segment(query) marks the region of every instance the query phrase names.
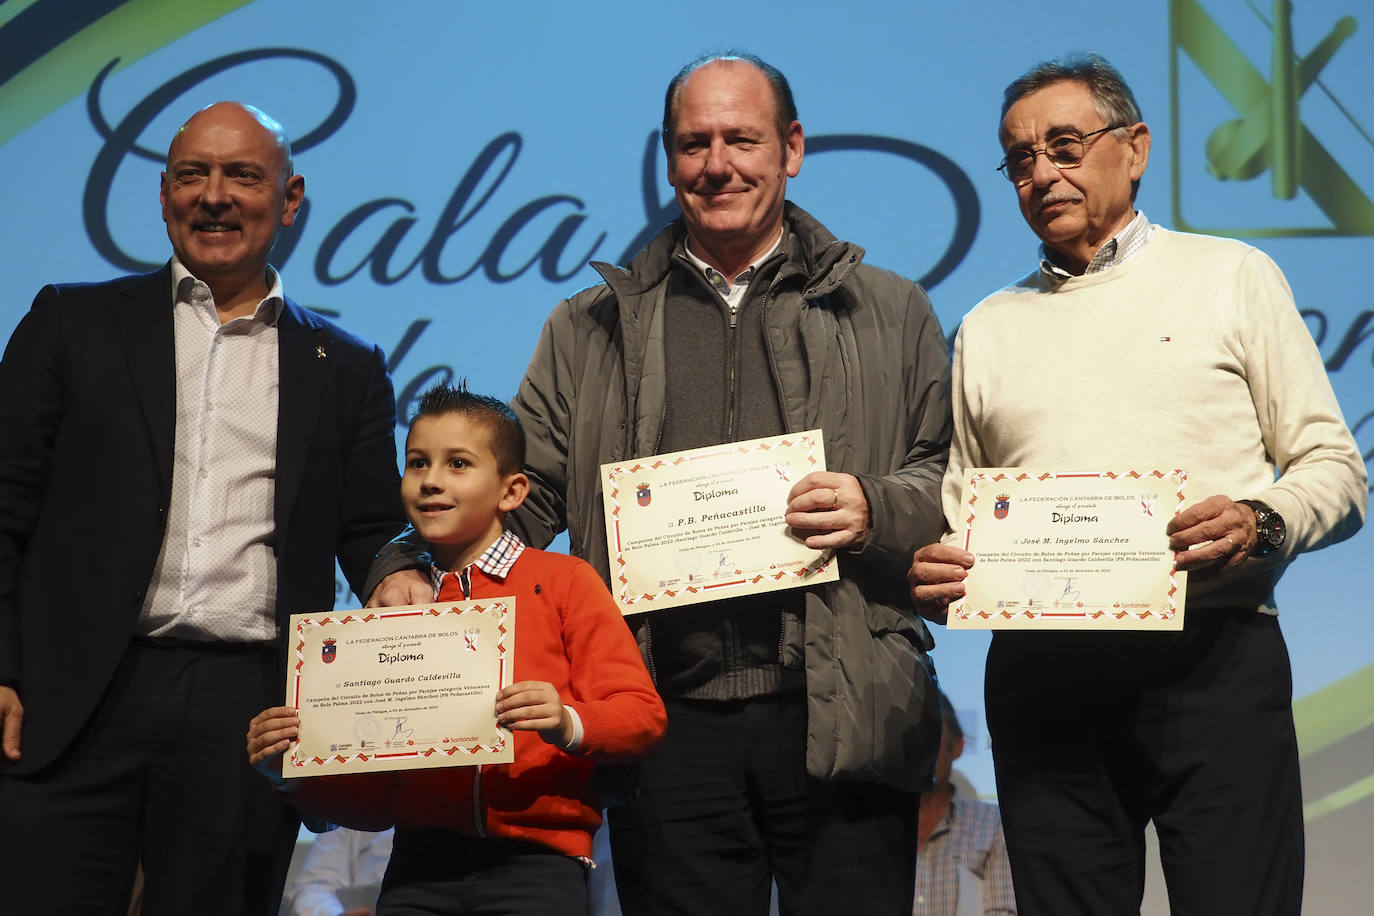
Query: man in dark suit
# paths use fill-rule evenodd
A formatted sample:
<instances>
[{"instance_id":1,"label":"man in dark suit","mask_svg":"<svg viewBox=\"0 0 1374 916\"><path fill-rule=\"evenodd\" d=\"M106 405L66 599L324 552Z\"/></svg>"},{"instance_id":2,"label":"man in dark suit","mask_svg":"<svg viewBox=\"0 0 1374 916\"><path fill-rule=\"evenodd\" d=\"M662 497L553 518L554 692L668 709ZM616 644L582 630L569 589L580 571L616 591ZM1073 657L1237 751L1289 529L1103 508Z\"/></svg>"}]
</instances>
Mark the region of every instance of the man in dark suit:
<instances>
[{"instance_id":1,"label":"man in dark suit","mask_svg":"<svg viewBox=\"0 0 1374 916\"><path fill-rule=\"evenodd\" d=\"M136 861L146 872L144 913L275 913L298 821L243 759L243 737L251 716L283 696L286 615L333 606L335 557L357 590L378 548L402 526L394 445L394 400L382 352L287 300L267 257L278 230L293 223L305 192L280 125L251 106L221 102L193 115L172 140L161 188L162 212L175 257L161 271L99 284L47 286L15 331L0 364L0 831L0 896L8 913L123 913Z\"/></svg>"}]
</instances>

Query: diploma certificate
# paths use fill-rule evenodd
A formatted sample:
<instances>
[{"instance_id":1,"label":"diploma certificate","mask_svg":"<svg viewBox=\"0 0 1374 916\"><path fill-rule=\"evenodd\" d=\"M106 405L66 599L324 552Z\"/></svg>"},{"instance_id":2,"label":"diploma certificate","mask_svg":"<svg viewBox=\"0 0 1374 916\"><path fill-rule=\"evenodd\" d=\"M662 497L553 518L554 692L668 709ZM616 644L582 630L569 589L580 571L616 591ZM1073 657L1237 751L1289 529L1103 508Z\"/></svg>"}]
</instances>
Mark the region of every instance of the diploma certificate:
<instances>
[{"instance_id":1,"label":"diploma certificate","mask_svg":"<svg viewBox=\"0 0 1374 916\"><path fill-rule=\"evenodd\" d=\"M1187 574L1176 569L1164 528L1182 502L1186 473L1183 469L1062 472L1020 468L972 468L966 473L961 517L964 521L961 546L976 556L965 582L966 596L950 604L947 626L951 629L1046 629L1181 630Z\"/></svg>"},{"instance_id":2,"label":"diploma certificate","mask_svg":"<svg viewBox=\"0 0 1374 916\"><path fill-rule=\"evenodd\" d=\"M286 703L299 709L299 737L283 757L284 778L320 775L513 762L515 749L509 731L496 725L495 694L511 683L514 642L514 597L404 607L291 615L291 655L286 687Z\"/></svg>"},{"instance_id":3,"label":"diploma certificate","mask_svg":"<svg viewBox=\"0 0 1374 916\"><path fill-rule=\"evenodd\" d=\"M741 595L798 587L839 578L833 552L809 549L784 523L788 493L798 480L810 472L825 470L823 437L820 430L726 444L602 465L601 470L613 593L624 615Z\"/></svg>"}]
</instances>

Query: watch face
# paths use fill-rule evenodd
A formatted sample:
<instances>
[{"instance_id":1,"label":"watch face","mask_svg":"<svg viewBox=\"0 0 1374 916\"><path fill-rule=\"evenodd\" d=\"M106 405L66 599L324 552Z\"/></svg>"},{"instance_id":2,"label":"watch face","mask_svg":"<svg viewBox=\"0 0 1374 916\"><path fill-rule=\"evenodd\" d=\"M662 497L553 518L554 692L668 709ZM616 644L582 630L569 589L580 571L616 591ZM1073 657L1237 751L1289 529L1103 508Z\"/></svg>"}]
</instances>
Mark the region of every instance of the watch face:
<instances>
[{"instance_id":1,"label":"watch face","mask_svg":"<svg viewBox=\"0 0 1374 916\"><path fill-rule=\"evenodd\" d=\"M1286 530L1282 517L1272 511L1267 511L1258 520L1258 533L1268 549L1273 549L1281 546L1285 538Z\"/></svg>"},{"instance_id":2,"label":"watch face","mask_svg":"<svg viewBox=\"0 0 1374 916\"><path fill-rule=\"evenodd\" d=\"M1260 554L1266 554L1281 546L1286 538L1286 527L1282 516L1264 504L1248 500L1243 500L1255 513L1256 532Z\"/></svg>"}]
</instances>

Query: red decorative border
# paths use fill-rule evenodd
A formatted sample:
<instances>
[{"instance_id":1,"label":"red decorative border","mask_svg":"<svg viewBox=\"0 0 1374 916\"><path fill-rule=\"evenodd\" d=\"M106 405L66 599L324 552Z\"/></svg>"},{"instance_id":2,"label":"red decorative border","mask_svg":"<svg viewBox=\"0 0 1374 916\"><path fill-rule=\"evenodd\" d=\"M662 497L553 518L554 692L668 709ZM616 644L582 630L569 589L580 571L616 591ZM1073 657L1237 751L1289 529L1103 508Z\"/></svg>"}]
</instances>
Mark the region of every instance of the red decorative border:
<instances>
[{"instance_id":1,"label":"red decorative border","mask_svg":"<svg viewBox=\"0 0 1374 916\"><path fill-rule=\"evenodd\" d=\"M688 586L681 589L664 589L656 593L633 594L625 573L626 562L623 558L620 520L621 508L619 478L646 470L655 470L669 465L676 466L694 461L728 455L746 455L755 451L768 451L776 447L789 448L796 444L808 445L807 458L812 470L820 463L821 443L815 436L800 434L774 442L769 441L729 445L708 451L678 456L669 461L656 458L649 462L613 467L607 473L609 488L607 496L610 502L615 547L612 559L616 565L617 599L620 605L627 608L641 602L648 604L663 598L674 598L683 593L692 595L757 583L769 578L779 581L786 577L807 578L826 571L835 558L831 553L819 567L806 566L798 570L783 570L770 574L759 574L730 581Z\"/></svg>"},{"instance_id":2,"label":"red decorative border","mask_svg":"<svg viewBox=\"0 0 1374 916\"><path fill-rule=\"evenodd\" d=\"M969 477L969 497L962 549L968 550L971 542L972 526L977 515L978 487L981 482L996 483L1008 480L1020 482L1031 479L1038 481L1080 478L1105 478L1114 480L1124 477L1135 479L1147 477L1176 479L1175 494L1180 505L1184 499L1183 488L1187 478L1186 470L1175 468L1168 471L1154 470L1147 471L1045 472L1038 474L1019 473L1014 475L1002 473L994 474L976 473ZM1157 611L1153 609L1136 612L1124 609L1114 611L1100 610L1067 611L1063 610L1049 610L1041 611L1030 608L1016 610L972 611L961 605L954 615L960 620L979 619L988 621L998 616L1009 621L1017 618L1036 619L1040 618L1094 620L1107 616L1120 620L1131 618L1138 620L1158 619L1164 621L1173 619L1179 611L1176 598L1179 588L1177 567L1172 567L1169 573L1168 608Z\"/></svg>"},{"instance_id":3,"label":"red decorative border","mask_svg":"<svg viewBox=\"0 0 1374 916\"><path fill-rule=\"evenodd\" d=\"M304 664L305 633L309 630L327 626L343 626L396 618L491 613L497 615L498 683L504 685L507 679L508 649L506 638L509 633L507 622L509 608L504 602L498 601L490 604L458 605L442 605L391 612L385 610L358 615L348 614L339 617L329 614L319 618L303 617L296 622L291 693L292 705L299 708L300 674ZM504 733L498 730L492 742L467 745L437 745L405 751L380 753L367 753L360 751L351 755L336 754L328 757L313 756L306 758L296 756L298 745L292 747L283 760L283 765L301 768L329 763L345 763L371 760L416 759L437 754L451 757L458 754L473 756L483 753L493 755L503 753L508 743Z\"/></svg>"}]
</instances>

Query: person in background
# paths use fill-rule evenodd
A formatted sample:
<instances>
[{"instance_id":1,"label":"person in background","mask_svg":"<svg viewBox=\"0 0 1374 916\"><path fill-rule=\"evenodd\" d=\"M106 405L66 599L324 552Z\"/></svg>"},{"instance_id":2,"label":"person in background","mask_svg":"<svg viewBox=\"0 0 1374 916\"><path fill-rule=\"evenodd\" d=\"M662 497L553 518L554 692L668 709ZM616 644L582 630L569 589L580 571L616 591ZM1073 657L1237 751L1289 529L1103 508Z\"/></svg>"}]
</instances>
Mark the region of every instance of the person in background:
<instances>
[{"instance_id":1,"label":"person in background","mask_svg":"<svg viewBox=\"0 0 1374 916\"><path fill-rule=\"evenodd\" d=\"M290 916L371 916L375 906L375 899L391 855L393 831L389 829L378 832L362 831L341 827L318 835L307 849L299 868L288 881L285 897L291 904ZM340 899L342 893L369 888L374 905L349 907Z\"/></svg>"},{"instance_id":2,"label":"person in background","mask_svg":"<svg viewBox=\"0 0 1374 916\"><path fill-rule=\"evenodd\" d=\"M922 794L918 825L918 855L913 916L1016 916L1016 905L999 812L995 804L959 797L950 779L953 762L963 754L964 731L947 696L942 690L939 695L942 720L942 738L936 766L934 789Z\"/></svg>"}]
</instances>

